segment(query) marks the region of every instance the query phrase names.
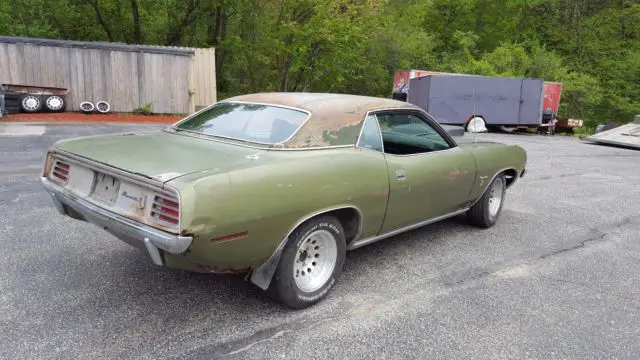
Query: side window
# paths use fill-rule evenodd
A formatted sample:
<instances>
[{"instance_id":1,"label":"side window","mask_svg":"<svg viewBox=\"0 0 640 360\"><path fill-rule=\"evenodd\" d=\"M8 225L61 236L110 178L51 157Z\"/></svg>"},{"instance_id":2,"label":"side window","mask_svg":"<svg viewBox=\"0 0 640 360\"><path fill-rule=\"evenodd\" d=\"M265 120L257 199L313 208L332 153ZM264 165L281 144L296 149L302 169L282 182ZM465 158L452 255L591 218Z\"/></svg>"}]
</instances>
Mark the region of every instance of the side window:
<instances>
[{"instance_id":1,"label":"side window","mask_svg":"<svg viewBox=\"0 0 640 360\"><path fill-rule=\"evenodd\" d=\"M444 137L439 134L428 122L415 115L398 113L379 114L378 117L383 139L384 152L389 154L404 155L416 154L448 149L451 147Z\"/></svg>"},{"instance_id":2,"label":"side window","mask_svg":"<svg viewBox=\"0 0 640 360\"><path fill-rule=\"evenodd\" d=\"M377 119L375 115L369 115L365 120L358 144L358 147L366 148L371 149L377 151L383 152L383 145L381 137L380 130Z\"/></svg>"}]
</instances>

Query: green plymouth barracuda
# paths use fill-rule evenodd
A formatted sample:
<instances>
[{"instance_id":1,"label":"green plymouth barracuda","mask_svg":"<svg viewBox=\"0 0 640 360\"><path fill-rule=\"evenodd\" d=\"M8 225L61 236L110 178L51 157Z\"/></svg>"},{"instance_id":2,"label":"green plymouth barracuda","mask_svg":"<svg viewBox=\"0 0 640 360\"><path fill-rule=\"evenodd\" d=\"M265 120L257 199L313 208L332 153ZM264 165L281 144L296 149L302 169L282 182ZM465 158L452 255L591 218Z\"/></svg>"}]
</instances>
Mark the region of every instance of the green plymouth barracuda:
<instances>
[{"instance_id":1,"label":"green plymouth barracuda","mask_svg":"<svg viewBox=\"0 0 640 360\"><path fill-rule=\"evenodd\" d=\"M142 249L155 264L183 270L211 273L240 274L290 308L305 308L324 298L341 276L346 251L413 229L466 212L469 222L483 229L493 226L499 218L507 190L525 171L527 156L522 147L453 137L426 112L408 103L388 99L350 95L307 93L263 93L227 98L163 129L83 137L58 141L46 154L41 181L61 214L99 226L121 240Z\"/></svg>"}]
</instances>

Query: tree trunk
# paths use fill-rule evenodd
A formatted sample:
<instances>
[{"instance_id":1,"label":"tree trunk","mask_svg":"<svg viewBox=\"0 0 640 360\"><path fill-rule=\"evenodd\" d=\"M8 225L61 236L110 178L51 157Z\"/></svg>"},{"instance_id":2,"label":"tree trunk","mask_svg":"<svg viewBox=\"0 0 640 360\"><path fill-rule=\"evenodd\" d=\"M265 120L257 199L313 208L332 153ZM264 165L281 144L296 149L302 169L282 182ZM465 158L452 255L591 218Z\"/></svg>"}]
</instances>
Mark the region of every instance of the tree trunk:
<instances>
[{"instance_id":1,"label":"tree trunk","mask_svg":"<svg viewBox=\"0 0 640 360\"><path fill-rule=\"evenodd\" d=\"M86 2L92 6L96 15L96 18L99 23L105 32L110 42L114 42L115 41L111 31L108 25L102 16L101 12L98 5L98 0L90 1L92 0L85 0Z\"/></svg>"},{"instance_id":2,"label":"tree trunk","mask_svg":"<svg viewBox=\"0 0 640 360\"><path fill-rule=\"evenodd\" d=\"M135 41L136 44L142 44L142 40L141 27L139 11L137 0L131 0L131 5L133 20L134 31Z\"/></svg>"}]
</instances>

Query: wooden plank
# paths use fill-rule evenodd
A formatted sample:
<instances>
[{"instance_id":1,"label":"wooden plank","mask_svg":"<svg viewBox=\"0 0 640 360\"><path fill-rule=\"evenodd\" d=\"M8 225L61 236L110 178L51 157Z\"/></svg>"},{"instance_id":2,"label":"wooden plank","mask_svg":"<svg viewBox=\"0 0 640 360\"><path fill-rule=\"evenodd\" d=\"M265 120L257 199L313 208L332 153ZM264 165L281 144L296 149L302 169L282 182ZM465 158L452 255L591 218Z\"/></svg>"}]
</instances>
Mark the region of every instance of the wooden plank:
<instances>
[{"instance_id":1,"label":"wooden plank","mask_svg":"<svg viewBox=\"0 0 640 360\"><path fill-rule=\"evenodd\" d=\"M90 61L90 66L85 68L85 72L87 76L91 78L92 87L90 88L91 92L91 97L93 100L94 105L99 101L103 101L105 96L104 91L104 68L102 63L101 50L90 49L88 50Z\"/></svg>"},{"instance_id":2,"label":"wooden plank","mask_svg":"<svg viewBox=\"0 0 640 360\"><path fill-rule=\"evenodd\" d=\"M142 107L151 102L153 107L154 94L153 89L154 87L153 80L156 75L155 70L153 63L153 58L152 54L143 53L138 55L142 57L142 67L139 69L143 71L141 76L142 86L141 101L138 107Z\"/></svg>"},{"instance_id":3,"label":"wooden plank","mask_svg":"<svg viewBox=\"0 0 640 360\"><path fill-rule=\"evenodd\" d=\"M67 110L72 111L80 111L79 105L84 99L84 81L82 71L83 63L82 61L81 50L76 48L70 48L68 52L69 84L69 92L67 96Z\"/></svg>"},{"instance_id":4,"label":"wooden plank","mask_svg":"<svg viewBox=\"0 0 640 360\"><path fill-rule=\"evenodd\" d=\"M26 82L20 85L42 86L42 83L40 65L40 61L39 50L37 46L26 44L23 45L25 64L24 69Z\"/></svg>"},{"instance_id":5,"label":"wooden plank","mask_svg":"<svg viewBox=\"0 0 640 360\"><path fill-rule=\"evenodd\" d=\"M177 113L187 114L191 112L191 104L189 92L190 88L190 72L189 70L191 65L192 57L182 57L180 58L176 57L178 65L178 74L175 76L180 80L177 86L178 106Z\"/></svg>"},{"instance_id":6,"label":"wooden plank","mask_svg":"<svg viewBox=\"0 0 640 360\"><path fill-rule=\"evenodd\" d=\"M116 112L122 112L127 106L128 101L126 98L126 93L122 85L127 85L122 83L127 75L124 69L126 61L123 56L122 52L111 51L110 63L111 73L106 75L109 78L112 85L109 90L112 110Z\"/></svg>"},{"instance_id":7,"label":"wooden plank","mask_svg":"<svg viewBox=\"0 0 640 360\"><path fill-rule=\"evenodd\" d=\"M188 67L187 72L188 70L188 113L190 114L195 112L196 100L196 94L191 92L196 92L196 84L195 71L196 59L197 54L189 58Z\"/></svg>"},{"instance_id":8,"label":"wooden plank","mask_svg":"<svg viewBox=\"0 0 640 360\"><path fill-rule=\"evenodd\" d=\"M168 56L170 57L165 58L169 60L171 75L174 80L170 85L170 93L165 95L171 97L171 113L184 113L186 110L186 104L184 94L188 92L188 84L184 81L189 79L183 71L187 66L188 57Z\"/></svg>"},{"instance_id":9,"label":"wooden plank","mask_svg":"<svg viewBox=\"0 0 640 360\"><path fill-rule=\"evenodd\" d=\"M174 113L189 113L189 67L190 57L183 57L173 56L174 66L174 77L176 80L174 89L175 103Z\"/></svg>"},{"instance_id":10,"label":"wooden plank","mask_svg":"<svg viewBox=\"0 0 640 360\"><path fill-rule=\"evenodd\" d=\"M20 51L20 45L12 44L7 44L8 55L9 61L9 78L8 82L14 84L20 84L24 83L23 76L23 65L25 61L23 56L23 52Z\"/></svg>"},{"instance_id":11,"label":"wooden plank","mask_svg":"<svg viewBox=\"0 0 640 360\"><path fill-rule=\"evenodd\" d=\"M111 59L113 51L109 50L100 50L101 63L102 67L101 71L102 89L103 96L102 100L107 101L110 105L112 110L114 105L114 100L112 96L113 81L112 80L112 72ZM122 106L122 102L120 102L119 106Z\"/></svg>"},{"instance_id":12,"label":"wooden plank","mask_svg":"<svg viewBox=\"0 0 640 360\"><path fill-rule=\"evenodd\" d=\"M161 113L167 112L167 104L163 96L165 89L166 85L166 80L169 76L163 71L164 61L164 57L160 55L152 55L153 70L155 75L153 79L149 79L154 83L153 90L153 108L156 112Z\"/></svg>"},{"instance_id":13,"label":"wooden plank","mask_svg":"<svg viewBox=\"0 0 640 360\"><path fill-rule=\"evenodd\" d=\"M129 52L130 60L131 72L131 81L130 83L132 87L131 105L131 111L140 106L140 95L142 91L141 86L140 88L141 81L139 73L140 67L139 65L141 57L139 53Z\"/></svg>"},{"instance_id":14,"label":"wooden plank","mask_svg":"<svg viewBox=\"0 0 640 360\"><path fill-rule=\"evenodd\" d=\"M207 79L206 72L208 61L206 52L202 49L199 50L198 67L198 72L197 76L199 79L198 85L198 89L199 97L198 96L199 105L204 106L208 103L208 96Z\"/></svg>"},{"instance_id":15,"label":"wooden plank","mask_svg":"<svg viewBox=\"0 0 640 360\"><path fill-rule=\"evenodd\" d=\"M94 84L93 83L92 69L91 54L88 50L79 50L81 55L83 64L82 71L80 78L84 79L83 80L84 86L84 91L81 96L82 101L89 101L95 104L98 100L94 98L93 91Z\"/></svg>"},{"instance_id":16,"label":"wooden plank","mask_svg":"<svg viewBox=\"0 0 640 360\"><path fill-rule=\"evenodd\" d=\"M39 83L33 85L41 86L58 87L56 80L55 68L54 59L54 53L55 49L53 47L45 46L36 46L35 49L38 53L37 65L41 73L41 77Z\"/></svg>"},{"instance_id":17,"label":"wooden plank","mask_svg":"<svg viewBox=\"0 0 640 360\"><path fill-rule=\"evenodd\" d=\"M209 65L209 60L208 55L203 49L202 53L201 72L200 76L202 77L201 89L203 97L201 100L204 105L210 103L211 93L209 86L208 87L209 81L208 71Z\"/></svg>"},{"instance_id":18,"label":"wooden plank","mask_svg":"<svg viewBox=\"0 0 640 360\"><path fill-rule=\"evenodd\" d=\"M54 69L55 79L57 86L69 89L71 85L70 79L69 54L69 48L59 47L54 48L54 60L55 67Z\"/></svg>"},{"instance_id":19,"label":"wooden plank","mask_svg":"<svg viewBox=\"0 0 640 360\"><path fill-rule=\"evenodd\" d=\"M133 57L134 53L118 51L112 51L110 62L111 75L106 77L110 78L110 101L113 111L120 112L130 112L136 108L137 98L136 94L138 81L134 76L133 70L137 64L137 60Z\"/></svg>"},{"instance_id":20,"label":"wooden plank","mask_svg":"<svg viewBox=\"0 0 640 360\"><path fill-rule=\"evenodd\" d=\"M7 83L11 83L10 72L9 48L9 44L0 44L0 84Z\"/></svg>"}]
</instances>

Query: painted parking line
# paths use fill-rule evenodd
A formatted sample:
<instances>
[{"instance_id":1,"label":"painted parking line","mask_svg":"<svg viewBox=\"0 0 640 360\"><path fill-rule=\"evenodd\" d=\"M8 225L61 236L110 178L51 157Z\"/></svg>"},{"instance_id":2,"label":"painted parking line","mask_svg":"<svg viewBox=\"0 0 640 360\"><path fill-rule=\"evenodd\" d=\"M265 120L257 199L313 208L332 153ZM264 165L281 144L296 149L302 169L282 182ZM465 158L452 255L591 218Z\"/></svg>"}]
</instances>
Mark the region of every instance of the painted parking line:
<instances>
[{"instance_id":1,"label":"painted parking line","mask_svg":"<svg viewBox=\"0 0 640 360\"><path fill-rule=\"evenodd\" d=\"M11 124L0 124L0 136L38 136L43 135L46 131L46 126L42 125L33 125Z\"/></svg>"}]
</instances>

